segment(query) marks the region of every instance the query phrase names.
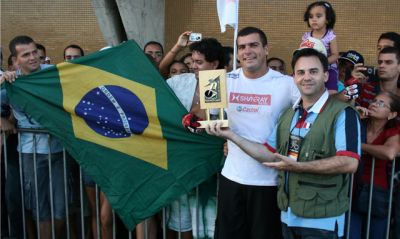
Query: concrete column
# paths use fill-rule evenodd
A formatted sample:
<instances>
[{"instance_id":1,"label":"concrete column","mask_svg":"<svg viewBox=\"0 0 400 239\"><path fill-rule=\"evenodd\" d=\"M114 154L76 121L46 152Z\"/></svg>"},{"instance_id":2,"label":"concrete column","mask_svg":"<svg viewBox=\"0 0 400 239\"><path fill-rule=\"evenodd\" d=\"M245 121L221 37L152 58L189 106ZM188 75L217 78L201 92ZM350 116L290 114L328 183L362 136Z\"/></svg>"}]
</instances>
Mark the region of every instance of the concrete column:
<instances>
[{"instance_id":1,"label":"concrete column","mask_svg":"<svg viewBox=\"0 0 400 239\"><path fill-rule=\"evenodd\" d=\"M125 31L118 9L116 2L113 0L91 0L93 8L95 12L100 29L103 35L105 41L107 45L112 46L117 45L123 41L127 39Z\"/></svg>"},{"instance_id":2,"label":"concrete column","mask_svg":"<svg viewBox=\"0 0 400 239\"><path fill-rule=\"evenodd\" d=\"M164 0L116 0L125 31L128 39L133 39L142 47L150 40L157 41L164 45L164 31L165 9L165 4Z\"/></svg>"}]
</instances>

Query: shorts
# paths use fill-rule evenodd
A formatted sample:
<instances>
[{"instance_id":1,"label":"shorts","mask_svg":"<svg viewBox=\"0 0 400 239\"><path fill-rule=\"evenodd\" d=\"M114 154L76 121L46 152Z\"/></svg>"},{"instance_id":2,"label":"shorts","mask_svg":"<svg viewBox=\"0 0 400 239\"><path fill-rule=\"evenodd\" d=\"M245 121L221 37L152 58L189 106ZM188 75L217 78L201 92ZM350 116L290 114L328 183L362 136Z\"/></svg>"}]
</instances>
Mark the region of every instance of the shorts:
<instances>
[{"instance_id":1,"label":"shorts","mask_svg":"<svg viewBox=\"0 0 400 239\"><path fill-rule=\"evenodd\" d=\"M193 194L189 194L189 202L192 218L192 225L193 237L199 239L210 239L214 238L216 217L217 212L216 209L216 204L217 200L216 195L216 190L212 192L205 190L201 190L204 183L199 185L199 192L197 196L194 189ZM216 189L216 183L215 186Z\"/></svg>"},{"instance_id":2,"label":"shorts","mask_svg":"<svg viewBox=\"0 0 400 239\"><path fill-rule=\"evenodd\" d=\"M193 230L192 231L193 238L202 239L210 239L214 237L215 230L216 210L216 206L217 176L213 174L210 178L203 182L187 194L183 195L169 206L167 210L167 227L175 231L182 232Z\"/></svg>"},{"instance_id":3,"label":"shorts","mask_svg":"<svg viewBox=\"0 0 400 239\"><path fill-rule=\"evenodd\" d=\"M167 219L166 224L169 229L179 232L184 232L192 230L192 226L190 209L189 202L187 194L184 194L179 198L171 203L166 209L166 217Z\"/></svg>"},{"instance_id":4,"label":"shorts","mask_svg":"<svg viewBox=\"0 0 400 239\"><path fill-rule=\"evenodd\" d=\"M72 202L72 186L68 163L65 164L67 175L64 177L64 171L63 152L51 154L51 172L52 180L50 183L49 172L49 154L36 154L36 163L37 185L38 194L37 192L36 194L34 166L34 154L28 153L21 153L23 171L24 193L24 198L25 208L32 211L33 220L37 220L37 212L39 215L39 221L47 221L51 220L51 207L50 188L49 186L51 182L53 201L53 206L54 218L58 220L62 220L66 218L66 207L64 178L68 179L67 180L67 193L68 203ZM39 210L37 210L37 205L38 203ZM36 198L38 198L38 202L36 202Z\"/></svg>"},{"instance_id":5,"label":"shorts","mask_svg":"<svg viewBox=\"0 0 400 239\"><path fill-rule=\"evenodd\" d=\"M261 186L245 185L232 181L221 175L219 182L218 204L216 225L215 232L215 239L240 239L244 238L253 239L263 238L264 239L278 239L282 238L280 215L280 210L277 204L277 186Z\"/></svg>"}]
</instances>

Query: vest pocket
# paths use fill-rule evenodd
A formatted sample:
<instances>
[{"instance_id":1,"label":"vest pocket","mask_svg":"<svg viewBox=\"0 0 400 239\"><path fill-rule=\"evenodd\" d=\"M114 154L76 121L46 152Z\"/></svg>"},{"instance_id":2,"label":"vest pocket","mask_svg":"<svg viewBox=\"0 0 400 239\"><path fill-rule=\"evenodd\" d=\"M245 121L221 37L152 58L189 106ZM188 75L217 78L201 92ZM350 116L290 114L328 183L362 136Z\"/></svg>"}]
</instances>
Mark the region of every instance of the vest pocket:
<instances>
[{"instance_id":1,"label":"vest pocket","mask_svg":"<svg viewBox=\"0 0 400 239\"><path fill-rule=\"evenodd\" d=\"M326 158L326 152L325 154L324 150L311 148L307 151L305 152L311 152L309 153L310 154L306 153L307 156L305 161L312 161L321 159Z\"/></svg>"},{"instance_id":2,"label":"vest pocket","mask_svg":"<svg viewBox=\"0 0 400 239\"><path fill-rule=\"evenodd\" d=\"M317 195L322 199L327 201L335 199L337 196L337 184L333 183L329 183L323 184L314 182L300 181L298 183L300 187L297 191L299 197L306 200L310 200L314 198Z\"/></svg>"},{"instance_id":3,"label":"vest pocket","mask_svg":"<svg viewBox=\"0 0 400 239\"><path fill-rule=\"evenodd\" d=\"M338 184L333 182L325 182L321 183L321 179L319 180L299 180L295 192L296 192L293 198L290 202L290 206L295 214L307 218L321 218L333 213L336 213L335 205L337 205L338 195Z\"/></svg>"}]
</instances>

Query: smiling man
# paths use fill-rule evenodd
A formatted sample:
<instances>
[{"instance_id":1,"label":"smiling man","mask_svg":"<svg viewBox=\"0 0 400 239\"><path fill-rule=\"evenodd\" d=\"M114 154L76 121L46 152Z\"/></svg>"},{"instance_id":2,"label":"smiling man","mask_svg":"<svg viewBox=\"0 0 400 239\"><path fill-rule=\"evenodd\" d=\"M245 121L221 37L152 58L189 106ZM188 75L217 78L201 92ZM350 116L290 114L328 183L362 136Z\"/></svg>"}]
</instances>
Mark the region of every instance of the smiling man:
<instances>
[{"instance_id":1,"label":"smiling man","mask_svg":"<svg viewBox=\"0 0 400 239\"><path fill-rule=\"evenodd\" d=\"M205 128L209 134L227 138L231 144L247 153L255 162L264 164L267 169L279 171L278 205L281 211L282 231L285 239L310 238L341 238L344 233L344 227L345 213L349 207L348 193L349 181L349 174L357 169L360 152L360 126L356 111L348 105L337 100L333 97L329 98L329 94L325 87L325 83L328 79L328 60L324 55L313 49L301 49L296 52L293 58L292 65L294 72L294 80L301 94L301 98L291 107L286 110L280 118L277 126L267 140L262 142L247 139L250 137L237 134L234 127L230 125L231 129L222 129L218 123ZM231 200L236 202L238 195L232 195ZM254 221L259 224L268 227L263 221ZM264 212L268 218L273 212L269 212ZM265 204L270 203L271 199L261 202Z\"/></svg>"},{"instance_id":2,"label":"smiling man","mask_svg":"<svg viewBox=\"0 0 400 239\"><path fill-rule=\"evenodd\" d=\"M293 82L293 79L269 68L266 63L268 52L267 38L264 32L254 27L246 27L239 31L237 40L238 58L241 64L240 68L229 73L227 79L228 106L227 113L230 127L233 132L249 140L260 143L265 143L275 126L279 116L284 110L295 102L299 96L298 90ZM219 182L218 206L215 238L220 239L249 238L269 238L273 239L282 238L281 233L279 215L276 198L277 192L277 170L266 167L245 152L232 142L228 141L228 153Z\"/></svg>"},{"instance_id":3,"label":"smiling man","mask_svg":"<svg viewBox=\"0 0 400 239\"><path fill-rule=\"evenodd\" d=\"M58 140L49 138L47 134L36 134L25 132L21 132L19 142L18 150L21 154L23 172L25 202L24 208L31 212L35 220L39 217L39 226L41 238L51 238L52 232L51 220L54 215L55 221L55 234L57 239L65 228L66 207L66 203L64 195L64 175L62 146ZM27 75L45 68L50 65L41 65L37 47L33 39L28 36L17 36L10 41L9 46L10 51L15 59L15 64L19 69L16 71L6 71L0 78L2 84L5 80L12 82L19 76ZM2 105L1 111L3 116L3 105L9 105L17 122L17 128L44 129L41 125L19 107L8 99L6 90L3 88L0 93ZM3 131L9 131L14 127L9 118L1 117L0 126ZM50 197L49 166L49 157L51 157L51 162L53 202L53 215L51 213ZM36 157L36 166L34 163L34 157ZM37 187L38 193L35 192ZM40 206L37 209L36 205ZM67 167L67 174L69 172Z\"/></svg>"}]
</instances>

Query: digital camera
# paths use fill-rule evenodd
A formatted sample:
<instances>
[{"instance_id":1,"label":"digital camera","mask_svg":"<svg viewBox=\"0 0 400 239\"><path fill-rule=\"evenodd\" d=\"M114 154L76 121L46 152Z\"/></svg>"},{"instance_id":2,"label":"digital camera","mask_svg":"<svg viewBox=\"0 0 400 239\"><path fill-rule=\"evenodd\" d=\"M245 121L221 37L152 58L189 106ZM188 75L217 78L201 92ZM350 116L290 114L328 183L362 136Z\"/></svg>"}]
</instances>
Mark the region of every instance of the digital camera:
<instances>
[{"instance_id":1,"label":"digital camera","mask_svg":"<svg viewBox=\"0 0 400 239\"><path fill-rule=\"evenodd\" d=\"M203 40L202 39L202 34L200 33L191 33L189 36L189 41L195 42Z\"/></svg>"},{"instance_id":2,"label":"digital camera","mask_svg":"<svg viewBox=\"0 0 400 239\"><path fill-rule=\"evenodd\" d=\"M362 73L366 76L372 76L376 75L376 68L372 66L365 66L366 70L362 71Z\"/></svg>"}]
</instances>

